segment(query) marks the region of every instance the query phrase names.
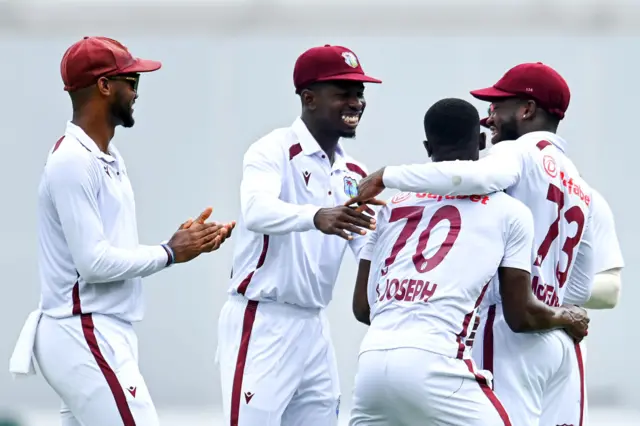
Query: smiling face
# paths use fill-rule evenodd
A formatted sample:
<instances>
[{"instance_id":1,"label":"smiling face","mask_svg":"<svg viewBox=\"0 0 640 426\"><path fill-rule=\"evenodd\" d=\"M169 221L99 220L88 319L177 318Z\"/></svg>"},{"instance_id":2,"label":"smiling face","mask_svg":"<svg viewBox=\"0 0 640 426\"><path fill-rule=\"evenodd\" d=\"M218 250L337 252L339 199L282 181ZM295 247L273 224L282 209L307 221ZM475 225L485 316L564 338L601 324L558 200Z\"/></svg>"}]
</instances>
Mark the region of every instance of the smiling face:
<instances>
[{"instance_id":1,"label":"smiling face","mask_svg":"<svg viewBox=\"0 0 640 426\"><path fill-rule=\"evenodd\" d=\"M137 90L139 79L139 74L128 74L109 77L105 78L107 82L109 90L107 98L109 104L108 107L112 122L116 125L121 125L126 128L132 127L135 123L133 116L133 105L138 97Z\"/></svg>"},{"instance_id":2,"label":"smiling face","mask_svg":"<svg viewBox=\"0 0 640 426\"><path fill-rule=\"evenodd\" d=\"M303 101L308 110L312 110L316 121L326 134L332 134L344 138L353 138L356 134L356 130L366 106L364 95L364 84L360 82L348 81L333 81L317 83L302 93Z\"/></svg>"},{"instance_id":3,"label":"smiling face","mask_svg":"<svg viewBox=\"0 0 640 426\"><path fill-rule=\"evenodd\" d=\"M485 124L491 131L492 138L491 141L493 145L506 140L516 140L528 131L523 128L524 121L532 117L535 112L535 101L517 98L506 98L493 101L489 108L489 115Z\"/></svg>"}]
</instances>

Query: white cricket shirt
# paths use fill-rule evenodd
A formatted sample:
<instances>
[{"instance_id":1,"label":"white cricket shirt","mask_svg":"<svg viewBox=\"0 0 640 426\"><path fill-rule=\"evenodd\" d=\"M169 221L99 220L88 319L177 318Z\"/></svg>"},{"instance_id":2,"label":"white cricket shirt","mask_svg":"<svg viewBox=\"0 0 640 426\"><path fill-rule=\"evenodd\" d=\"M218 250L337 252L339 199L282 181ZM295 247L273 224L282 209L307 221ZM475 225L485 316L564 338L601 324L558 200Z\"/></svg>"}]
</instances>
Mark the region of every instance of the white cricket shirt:
<instances>
[{"instance_id":1,"label":"white cricket shirt","mask_svg":"<svg viewBox=\"0 0 640 426\"><path fill-rule=\"evenodd\" d=\"M166 267L169 254L160 246L147 246L138 244L138 237L134 196L123 159L112 143L109 148L110 155L101 152L91 138L79 127L69 122L64 137L57 142L48 157L38 190L38 221L39 263L41 287L41 309L45 315L60 318L78 314L97 313L114 316L126 321L139 321L143 316L141 277L152 274Z\"/></svg>"},{"instance_id":2,"label":"white cricket shirt","mask_svg":"<svg viewBox=\"0 0 640 426\"><path fill-rule=\"evenodd\" d=\"M534 236L533 218L528 208L519 201L501 192L489 195L453 196L442 197L426 193L405 193L398 193L378 214L378 229L372 234L360 257L371 260L368 290L371 324L361 346L361 351L392 349L402 347L417 348L460 359L470 358L470 351L479 320L478 311L491 279L500 267L516 268L530 272L532 259L531 248Z\"/></svg>"},{"instance_id":3,"label":"white cricket shirt","mask_svg":"<svg viewBox=\"0 0 640 426\"><path fill-rule=\"evenodd\" d=\"M234 232L235 249L229 294L241 294L250 300L286 303L306 308L325 308L330 301L343 256L348 244L356 258L367 239L357 236L349 242L335 235L326 235L315 229L313 217L319 209L340 206L356 193L359 180L366 175L364 166L347 155L339 144L333 166L301 119L297 118L291 127L276 129L250 146L244 156L241 189L241 214Z\"/></svg>"},{"instance_id":4,"label":"white cricket shirt","mask_svg":"<svg viewBox=\"0 0 640 426\"><path fill-rule=\"evenodd\" d=\"M531 209L535 221L534 261L532 272L532 287L537 297L552 307L563 303L565 296L574 303L581 305L589 299L594 275L594 262L592 250L593 230L590 206L592 202L592 191L570 159L565 154L566 142L556 134L548 132L531 132L514 141L502 142L492 148L487 156L477 161L457 161L393 167L387 167L383 177L386 187L408 191L428 191L443 195L453 194L457 195L484 194L506 189L507 193L520 200ZM573 272L575 276L567 286L568 277Z\"/></svg>"},{"instance_id":5,"label":"white cricket shirt","mask_svg":"<svg viewBox=\"0 0 640 426\"><path fill-rule=\"evenodd\" d=\"M593 212L593 218L594 250L598 255L594 256L595 268L595 273L599 273L616 268L623 268L625 265L621 249L617 235L614 217L611 209L605 198L596 190L592 188Z\"/></svg>"}]
</instances>

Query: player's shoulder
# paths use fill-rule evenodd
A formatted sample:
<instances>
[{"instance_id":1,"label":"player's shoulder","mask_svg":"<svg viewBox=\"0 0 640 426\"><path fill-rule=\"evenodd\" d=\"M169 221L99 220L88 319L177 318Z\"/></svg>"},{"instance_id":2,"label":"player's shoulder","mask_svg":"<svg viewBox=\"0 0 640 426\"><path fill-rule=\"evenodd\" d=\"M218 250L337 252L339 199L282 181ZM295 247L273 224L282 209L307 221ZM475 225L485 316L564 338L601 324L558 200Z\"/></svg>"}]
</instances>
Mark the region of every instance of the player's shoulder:
<instances>
[{"instance_id":1,"label":"player's shoulder","mask_svg":"<svg viewBox=\"0 0 640 426\"><path fill-rule=\"evenodd\" d=\"M75 169L84 169L93 165L94 161L94 157L91 152L80 143L76 138L68 134L66 134L56 142L50 150L45 165L46 173L69 172Z\"/></svg>"},{"instance_id":2,"label":"player's shoulder","mask_svg":"<svg viewBox=\"0 0 640 426\"><path fill-rule=\"evenodd\" d=\"M295 151L297 142L295 135L291 128L285 127L277 128L264 135L249 145L245 153L245 157L248 157L256 155L263 157L269 157L280 158L284 152Z\"/></svg>"},{"instance_id":3,"label":"player's shoulder","mask_svg":"<svg viewBox=\"0 0 640 426\"><path fill-rule=\"evenodd\" d=\"M509 216L512 217L520 215L530 216L531 212L529 208L521 201L511 196L504 192L501 191L489 194L489 199L494 205L497 210L504 212L505 216Z\"/></svg>"},{"instance_id":4,"label":"player's shoulder","mask_svg":"<svg viewBox=\"0 0 640 426\"><path fill-rule=\"evenodd\" d=\"M521 201L503 192L497 192L490 195L491 203L492 201L496 213L501 219L505 230L512 230L515 226L521 228L530 229L533 233L534 220L533 215L528 206Z\"/></svg>"}]
</instances>

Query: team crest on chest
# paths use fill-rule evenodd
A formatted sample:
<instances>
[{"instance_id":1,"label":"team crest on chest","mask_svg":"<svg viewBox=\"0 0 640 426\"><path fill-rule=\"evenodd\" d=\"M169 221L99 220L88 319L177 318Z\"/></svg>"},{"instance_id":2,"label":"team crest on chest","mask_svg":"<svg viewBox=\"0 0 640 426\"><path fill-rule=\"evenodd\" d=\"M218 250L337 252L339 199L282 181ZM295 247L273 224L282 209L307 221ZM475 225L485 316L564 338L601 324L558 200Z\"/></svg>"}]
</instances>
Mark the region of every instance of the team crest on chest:
<instances>
[{"instance_id":1,"label":"team crest on chest","mask_svg":"<svg viewBox=\"0 0 640 426\"><path fill-rule=\"evenodd\" d=\"M355 197L358 193L357 181L353 178L346 176L344 178L344 188L345 194L349 196L351 198Z\"/></svg>"}]
</instances>

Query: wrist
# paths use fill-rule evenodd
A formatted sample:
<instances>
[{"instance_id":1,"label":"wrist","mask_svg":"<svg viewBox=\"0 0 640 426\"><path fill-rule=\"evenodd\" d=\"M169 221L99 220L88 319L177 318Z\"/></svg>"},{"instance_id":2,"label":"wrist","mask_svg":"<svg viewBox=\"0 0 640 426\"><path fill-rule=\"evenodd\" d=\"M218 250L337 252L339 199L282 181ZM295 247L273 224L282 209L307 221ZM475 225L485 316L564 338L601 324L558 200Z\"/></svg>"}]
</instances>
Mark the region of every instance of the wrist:
<instances>
[{"instance_id":1,"label":"wrist","mask_svg":"<svg viewBox=\"0 0 640 426\"><path fill-rule=\"evenodd\" d=\"M402 172L401 166L386 166L381 169L381 179L382 185L386 188L395 189L397 179L398 181L397 175Z\"/></svg>"},{"instance_id":2,"label":"wrist","mask_svg":"<svg viewBox=\"0 0 640 426\"><path fill-rule=\"evenodd\" d=\"M553 323L555 328L563 328L572 324L572 316L570 310L562 306L554 308L555 312L553 316Z\"/></svg>"},{"instance_id":3,"label":"wrist","mask_svg":"<svg viewBox=\"0 0 640 426\"><path fill-rule=\"evenodd\" d=\"M318 214L322 209L322 208L316 206L310 205L306 205L303 209L300 214L301 219L303 223L302 227L304 231L309 230L317 229L316 219Z\"/></svg>"},{"instance_id":4,"label":"wrist","mask_svg":"<svg viewBox=\"0 0 640 426\"><path fill-rule=\"evenodd\" d=\"M161 244L161 246L165 251L167 254L168 261L167 259L166 267L170 266L175 263L175 255L173 249L167 244Z\"/></svg>"}]
</instances>

